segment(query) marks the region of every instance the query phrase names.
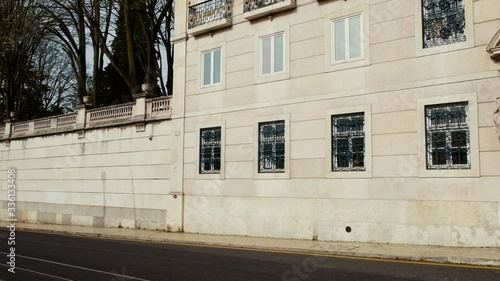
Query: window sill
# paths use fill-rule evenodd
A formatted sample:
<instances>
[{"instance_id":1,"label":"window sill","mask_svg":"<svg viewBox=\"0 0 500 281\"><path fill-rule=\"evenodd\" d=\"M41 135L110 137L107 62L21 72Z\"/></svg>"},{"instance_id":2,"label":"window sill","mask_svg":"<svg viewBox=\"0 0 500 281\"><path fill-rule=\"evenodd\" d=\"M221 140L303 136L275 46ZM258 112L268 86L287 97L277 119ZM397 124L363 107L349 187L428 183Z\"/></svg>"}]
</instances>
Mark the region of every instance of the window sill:
<instances>
[{"instance_id":1,"label":"window sill","mask_svg":"<svg viewBox=\"0 0 500 281\"><path fill-rule=\"evenodd\" d=\"M261 76L259 75L256 80L257 85L258 84L263 83L273 82L277 81L290 79L290 73L288 72L281 72L281 73L265 75L266 76Z\"/></svg>"},{"instance_id":2,"label":"window sill","mask_svg":"<svg viewBox=\"0 0 500 281\"><path fill-rule=\"evenodd\" d=\"M254 179L258 180L260 179L264 180L269 179L290 179L290 175L288 172L278 173L258 173L254 174Z\"/></svg>"},{"instance_id":3,"label":"window sill","mask_svg":"<svg viewBox=\"0 0 500 281\"><path fill-rule=\"evenodd\" d=\"M419 46L416 50L415 56L418 57L428 56L433 55L455 51L472 48L474 47L474 43L470 40L468 40L468 41L446 45L433 47L425 48Z\"/></svg>"},{"instance_id":4,"label":"window sill","mask_svg":"<svg viewBox=\"0 0 500 281\"><path fill-rule=\"evenodd\" d=\"M275 13L295 8L296 6L296 0L286 0L281 3L277 3L264 7L255 9L255 10L247 12L244 13L244 18L249 21Z\"/></svg>"},{"instance_id":5,"label":"window sill","mask_svg":"<svg viewBox=\"0 0 500 281\"><path fill-rule=\"evenodd\" d=\"M475 178L480 177L479 171L478 167L473 167L470 169L451 169L433 170L429 170L428 171L426 167L421 167L419 170L419 177L423 178L427 177L428 178L456 178L454 177L461 178Z\"/></svg>"},{"instance_id":6,"label":"window sill","mask_svg":"<svg viewBox=\"0 0 500 281\"><path fill-rule=\"evenodd\" d=\"M216 92L225 90L225 85L221 83L220 84L210 85L200 87L199 90L194 93L195 94L201 94L205 93Z\"/></svg>"},{"instance_id":7,"label":"window sill","mask_svg":"<svg viewBox=\"0 0 500 281\"><path fill-rule=\"evenodd\" d=\"M222 180L224 179L224 175L222 172L218 174L204 174L196 173L195 178L197 180Z\"/></svg>"},{"instance_id":8,"label":"window sill","mask_svg":"<svg viewBox=\"0 0 500 281\"><path fill-rule=\"evenodd\" d=\"M330 179L367 179L372 178L372 172L370 171L341 171L335 172L331 171L327 171L325 174L325 178Z\"/></svg>"},{"instance_id":9,"label":"window sill","mask_svg":"<svg viewBox=\"0 0 500 281\"><path fill-rule=\"evenodd\" d=\"M326 72L330 72L343 70L361 67L368 66L371 64L369 59L368 58L364 58L362 59L361 59L346 61L335 63L331 63L327 61L326 70Z\"/></svg>"},{"instance_id":10,"label":"window sill","mask_svg":"<svg viewBox=\"0 0 500 281\"><path fill-rule=\"evenodd\" d=\"M220 20L205 24L189 29L187 33L192 36L196 36L213 31L215 30L224 28L232 25L232 19L228 18L225 18Z\"/></svg>"}]
</instances>

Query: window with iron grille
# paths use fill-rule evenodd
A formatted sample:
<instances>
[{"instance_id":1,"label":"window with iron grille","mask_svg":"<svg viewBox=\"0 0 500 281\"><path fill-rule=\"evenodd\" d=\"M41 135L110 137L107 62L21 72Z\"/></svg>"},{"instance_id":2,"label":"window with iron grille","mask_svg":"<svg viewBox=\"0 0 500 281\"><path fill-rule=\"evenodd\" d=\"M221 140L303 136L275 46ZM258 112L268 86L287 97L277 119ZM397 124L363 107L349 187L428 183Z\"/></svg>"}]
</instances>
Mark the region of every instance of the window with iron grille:
<instances>
[{"instance_id":1,"label":"window with iron grille","mask_svg":"<svg viewBox=\"0 0 500 281\"><path fill-rule=\"evenodd\" d=\"M199 174L216 174L220 173L221 167L221 127L213 127L215 128L200 129L200 161Z\"/></svg>"},{"instance_id":2,"label":"window with iron grille","mask_svg":"<svg viewBox=\"0 0 500 281\"><path fill-rule=\"evenodd\" d=\"M364 132L365 120L364 113L355 113L351 114L335 115L331 117L332 131L332 171L366 171L365 160L365 130Z\"/></svg>"},{"instance_id":3,"label":"window with iron grille","mask_svg":"<svg viewBox=\"0 0 500 281\"><path fill-rule=\"evenodd\" d=\"M466 26L464 0L422 0L422 12L423 38L424 48L427 48L466 41L465 26Z\"/></svg>"},{"instance_id":4,"label":"window with iron grille","mask_svg":"<svg viewBox=\"0 0 500 281\"><path fill-rule=\"evenodd\" d=\"M426 121L426 141L427 169L471 169L470 156L470 139L468 113L468 102L463 103L459 103L435 105L425 107Z\"/></svg>"},{"instance_id":5,"label":"window with iron grille","mask_svg":"<svg viewBox=\"0 0 500 281\"><path fill-rule=\"evenodd\" d=\"M285 173L285 120L279 121L259 123L259 173Z\"/></svg>"}]
</instances>

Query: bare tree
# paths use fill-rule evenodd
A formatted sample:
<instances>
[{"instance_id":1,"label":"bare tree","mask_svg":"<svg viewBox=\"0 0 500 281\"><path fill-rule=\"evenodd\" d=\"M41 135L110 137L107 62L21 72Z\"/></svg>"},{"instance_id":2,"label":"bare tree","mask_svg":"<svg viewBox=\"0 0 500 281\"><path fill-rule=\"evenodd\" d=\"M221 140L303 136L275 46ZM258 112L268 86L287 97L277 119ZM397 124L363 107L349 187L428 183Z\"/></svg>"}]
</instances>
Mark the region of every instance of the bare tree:
<instances>
[{"instance_id":1,"label":"bare tree","mask_svg":"<svg viewBox=\"0 0 500 281\"><path fill-rule=\"evenodd\" d=\"M2 95L4 114L7 119L10 111L14 112L17 117L25 100L25 84L30 73L31 65L35 52L46 35L46 28L41 17L36 5L36 0L1 0L0 6L0 83L5 90Z\"/></svg>"},{"instance_id":2,"label":"bare tree","mask_svg":"<svg viewBox=\"0 0 500 281\"><path fill-rule=\"evenodd\" d=\"M172 47L170 43L170 37L173 20L173 0L116 0L119 5L114 5L122 7L121 11L123 15L125 29L128 66L126 70L117 63L107 43L107 37L109 30L103 31L95 12L92 14L90 10L86 10L85 14L89 24L95 34L95 38L99 40L99 45L101 49L120 76L127 84L132 94L141 92L137 78L138 63L140 63L145 72L144 83L151 84L156 84L159 78L162 86L162 92L166 94L171 92L172 85L173 55ZM160 44L166 47L168 70L169 76L165 87L161 73L162 68L161 64L161 53L159 49ZM136 58L137 50L142 51L146 54L145 59L137 62ZM133 22L138 22L141 28L142 34L134 34L135 28ZM136 44L137 37L145 40L143 48L146 50L140 50L142 46Z\"/></svg>"},{"instance_id":3,"label":"bare tree","mask_svg":"<svg viewBox=\"0 0 500 281\"><path fill-rule=\"evenodd\" d=\"M86 42L86 30L84 10L85 10L85 0L45 0L40 2L40 7L45 11L46 15L47 23L51 31L62 45L63 49L71 59L71 66L77 78L77 89L80 102L82 102L83 98L87 94L86 83L87 79Z\"/></svg>"}]
</instances>

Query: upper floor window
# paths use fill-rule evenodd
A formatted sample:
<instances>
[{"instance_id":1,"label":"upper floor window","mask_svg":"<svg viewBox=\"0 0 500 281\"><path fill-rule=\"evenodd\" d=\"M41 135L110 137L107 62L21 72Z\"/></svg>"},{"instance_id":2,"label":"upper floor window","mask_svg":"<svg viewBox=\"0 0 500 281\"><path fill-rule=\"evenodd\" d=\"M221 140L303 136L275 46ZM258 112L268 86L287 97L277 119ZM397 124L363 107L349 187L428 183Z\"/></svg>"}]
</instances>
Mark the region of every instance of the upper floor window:
<instances>
[{"instance_id":1,"label":"upper floor window","mask_svg":"<svg viewBox=\"0 0 500 281\"><path fill-rule=\"evenodd\" d=\"M426 142L427 162L427 169L471 169L470 152L470 140L468 110L468 102L462 103L458 103L434 105L425 107Z\"/></svg>"},{"instance_id":2,"label":"upper floor window","mask_svg":"<svg viewBox=\"0 0 500 281\"><path fill-rule=\"evenodd\" d=\"M360 59L363 59L363 53L362 22L362 18L360 14L346 18L332 21L332 45L331 43L332 48L331 53L332 63L336 63Z\"/></svg>"},{"instance_id":3,"label":"upper floor window","mask_svg":"<svg viewBox=\"0 0 500 281\"><path fill-rule=\"evenodd\" d=\"M200 165L199 170L200 174L209 174L220 173L221 167L221 127L217 127L213 128L200 129L200 149L199 153L200 161L199 160Z\"/></svg>"},{"instance_id":4,"label":"upper floor window","mask_svg":"<svg viewBox=\"0 0 500 281\"><path fill-rule=\"evenodd\" d=\"M454 43L466 41L466 24L464 0L422 0L422 19L423 41L423 47L426 48L451 44Z\"/></svg>"},{"instance_id":5,"label":"upper floor window","mask_svg":"<svg viewBox=\"0 0 500 281\"><path fill-rule=\"evenodd\" d=\"M260 40L260 52L261 56L260 63L260 75L264 76L267 75L284 72L286 67L284 65L285 61L284 38L284 32L280 32L269 36L263 37Z\"/></svg>"},{"instance_id":6,"label":"upper floor window","mask_svg":"<svg viewBox=\"0 0 500 281\"><path fill-rule=\"evenodd\" d=\"M217 49L211 50L202 53L203 63L203 86L208 86L220 84L221 80L221 48Z\"/></svg>"},{"instance_id":7,"label":"upper floor window","mask_svg":"<svg viewBox=\"0 0 500 281\"><path fill-rule=\"evenodd\" d=\"M365 122L364 113L356 113L352 114L335 115L331 117L332 139L332 171L365 171L366 167L365 162Z\"/></svg>"},{"instance_id":8,"label":"upper floor window","mask_svg":"<svg viewBox=\"0 0 500 281\"><path fill-rule=\"evenodd\" d=\"M280 121L259 123L259 151L258 155L259 165L259 173L281 173L285 172L285 120Z\"/></svg>"}]
</instances>

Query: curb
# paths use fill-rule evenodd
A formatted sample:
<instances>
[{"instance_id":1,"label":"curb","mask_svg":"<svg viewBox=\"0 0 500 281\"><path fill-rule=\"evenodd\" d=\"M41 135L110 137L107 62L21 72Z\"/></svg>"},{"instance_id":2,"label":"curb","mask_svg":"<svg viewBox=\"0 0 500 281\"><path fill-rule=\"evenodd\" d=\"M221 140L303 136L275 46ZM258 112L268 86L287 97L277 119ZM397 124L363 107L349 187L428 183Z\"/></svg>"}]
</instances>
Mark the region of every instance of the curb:
<instances>
[{"instance_id":1,"label":"curb","mask_svg":"<svg viewBox=\"0 0 500 281\"><path fill-rule=\"evenodd\" d=\"M424 257L405 255L379 254L365 253L350 251L307 249L293 249L282 247L272 247L249 245L242 246L242 245L220 242L210 242L190 241L174 239L149 239L144 237L115 234L107 234L87 232L79 232L59 230L37 229L22 227L18 227L17 230L34 233L53 234L61 234L73 236L110 239L115 239L132 241L164 243L197 245L201 246L226 247L245 249L262 250L271 250L279 252L283 252L299 254L306 254L338 256L340 258L350 258L390 260L397 262L403 262L407 261L416 262L423 262L427 263L472 266L480 266L500 270L500 259L492 260L480 258L454 257L449 256L443 257Z\"/></svg>"}]
</instances>

